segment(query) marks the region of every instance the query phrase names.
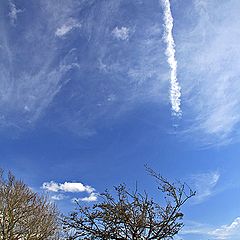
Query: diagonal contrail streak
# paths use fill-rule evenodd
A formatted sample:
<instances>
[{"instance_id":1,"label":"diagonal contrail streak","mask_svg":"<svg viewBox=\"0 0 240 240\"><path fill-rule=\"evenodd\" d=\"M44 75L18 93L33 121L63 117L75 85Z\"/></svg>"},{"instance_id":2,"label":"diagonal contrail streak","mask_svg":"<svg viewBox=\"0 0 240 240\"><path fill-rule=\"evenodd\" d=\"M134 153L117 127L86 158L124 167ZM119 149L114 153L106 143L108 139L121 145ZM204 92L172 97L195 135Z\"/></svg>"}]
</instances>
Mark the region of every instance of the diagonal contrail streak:
<instances>
[{"instance_id":1,"label":"diagonal contrail streak","mask_svg":"<svg viewBox=\"0 0 240 240\"><path fill-rule=\"evenodd\" d=\"M169 65L171 70L170 77L170 100L172 108L172 113L177 116L181 116L181 107L180 109L181 101L181 88L178 81L177 76L177 62L175 56L175 45L173 36L172 32L173 28L173 19L170 6L170 1L168 0L161 0L162 6L163 6L164 16L164 40L166 44L166 49L165 53L167 57L167 61Z\"/></svg>"}]
</instances>

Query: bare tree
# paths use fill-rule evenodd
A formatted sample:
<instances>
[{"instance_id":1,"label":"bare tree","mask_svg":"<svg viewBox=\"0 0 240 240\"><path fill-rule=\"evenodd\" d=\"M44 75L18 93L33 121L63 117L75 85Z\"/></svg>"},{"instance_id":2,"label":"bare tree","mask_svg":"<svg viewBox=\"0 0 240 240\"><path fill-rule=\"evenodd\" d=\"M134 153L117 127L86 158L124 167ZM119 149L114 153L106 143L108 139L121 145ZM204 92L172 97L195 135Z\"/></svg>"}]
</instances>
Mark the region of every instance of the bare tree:
<instances>
[{"instance_id":1,"label":"bare tree","mask_svg":"<svg viewBox=\"0 0 240 240\"><path fill-rule=\"evenodd\" d=\"M177 234L183 225L182 219L183 215L181 208L184 203L195 194L186 184L177 183L171 183L160 175L156 174L153 170L148 168L147 171L158 181L158 188L163 195L161 200L164 200L162 204L157 203L145 193L141 194L137 189L132 193L128 191L125 185L120 185L115 188L116 197L115 198L107 191L100 195L102 200L98 203L92 206L84 206L77 202L77 210L70 214L70 215L63 218L64 231L68 233L67 239L106 240L153 240L170 239Z\"/></svg>"},{"instance_id":2,"label":"bare tree","mask_svg":"<svg viewBox=\"0 0 240 240\"><path fill-rule=\"evenodd\" d=\"M58 212L54 204L50 203L46 196L41 196L35 193L25 184L21 180L16 180L14 176L9 172L7 179L4 179L2 170L0 170L0 240L43 240L58 239L58 231L59 227L58 222Z\"/></svg>"}]
</instances>

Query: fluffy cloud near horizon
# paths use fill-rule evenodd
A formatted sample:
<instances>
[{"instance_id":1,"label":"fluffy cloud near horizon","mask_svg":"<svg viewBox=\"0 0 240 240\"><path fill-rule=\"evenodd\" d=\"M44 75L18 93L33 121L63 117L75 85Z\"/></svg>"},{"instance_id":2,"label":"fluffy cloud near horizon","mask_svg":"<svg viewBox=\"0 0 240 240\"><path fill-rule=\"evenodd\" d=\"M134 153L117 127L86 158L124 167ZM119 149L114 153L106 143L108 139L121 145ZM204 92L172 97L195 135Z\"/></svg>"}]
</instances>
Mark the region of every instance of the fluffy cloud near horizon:
<instances>
[{"instance_id":1,"label":"fluffy cloud near horizon","mask_svg":"<svg viewBox=\"0 0 240 240\"><path fill-rule=\"evenodd\" d=\"M76 197L72 198L72 202L78 201L87 202L92 202L97 201L97 198L98 194L93 187L89 186L90 185L85 185L79 182L70 182L58 183L54 181L49 181L51 182L44 182L42 185L42 189L51 193L60 193L58 194L52 194L50 198L54 201L59 201L64 200L70 197L70 195L68 194L87 193L88 195L89 196L78 198Z\"/></svg>"},{"instance_id":2,"label":"fluffy cloud near horizon","mask_svg":"<svg viewBox=\"0 0 240 240\"><path fill-rule=\"evenodd\" d=\"M49 182L44 182L42 186L43 189L53 192L60 192L58 191L67 192L84 192L91 193L96 190L92 187L87 185L85 185L79 182L73 182L57 183L53 181Z\"/></svg>"},{"instance_id":3,"label":"fluffy cloud near horizon","mask_svg":"<svg viewBox=\"0 0 240 240\"><path fill-rule=\"evenodd\" d=\"M81 202L79 201L86 202L93 202L97 201L98 194L94 192L93 192L91 193L90 194L90 195L86 197L80 198L74 198L73 197L72 202Z\"/></svg>"}]
</instances>

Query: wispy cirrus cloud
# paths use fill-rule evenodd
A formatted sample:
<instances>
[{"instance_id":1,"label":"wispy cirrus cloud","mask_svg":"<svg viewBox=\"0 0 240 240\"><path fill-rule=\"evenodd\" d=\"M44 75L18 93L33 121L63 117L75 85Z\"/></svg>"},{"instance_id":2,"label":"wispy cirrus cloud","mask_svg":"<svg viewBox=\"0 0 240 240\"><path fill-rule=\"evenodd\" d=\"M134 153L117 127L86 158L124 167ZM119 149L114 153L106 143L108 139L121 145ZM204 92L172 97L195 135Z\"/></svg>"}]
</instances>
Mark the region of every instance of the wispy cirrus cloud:
<instances>
[{"instance_id":1,"label":"wispy cirrus cloud","mask_svg":"<svg viewBox=\"0 0 240 240\"><path fill-rule=\"evenodd\" d=\"M62 49L61 42L57 45L54 33L58 25L56 17L49 8L50 8L49 2L43 0L33 4L39 5L38 12L34 18L28 19L32 10L32 2L22 3L21 8L25 10L22 16L24 24L19 32L20 25L11 30L7 25L7 21L3 21L2 33L0 39L1 50L0 64L1 68L0 73L0 84L1 88L0 93L0 130L3 131L11 129L9 133L23 132L27 129L32 129L35 125L44 115L54 99L71 78L68 75L70 72L79 68L79 64L76 60L76 53L70 48L63 53L57 49ZM74 8L69 7L71 1L66 1L66 6L62 7L60 16L58 22L67 22L71 15L74 16ZM21 10L15 5L14 1L9 1L10 10L9 17L14 24ZM18 37L8 38L10 30L12 34ZM42 25L45 26L43 31Z\"/></svg>"},{"instance_id":2,"label":"wispy cirrus cloud","mask_svg":"<svg viewBox=\"0 0 240 240\"><path fill-rule=\"evenodd\" d=\"M173 20L169 1L162 1L165 7L165 29L162 25L161 4L133 2L134 9L145 12L139 15L130 14L127 20L125 16L125 11L120 0L115 0L99 2L94 0L82 1L67 0L54 3L50 1L42 0L34 4L39 4L38 13L30 22L28 18L31 3L20 6L24 9L24 14L26 26L22 26L22 31L14 33L18 36L14 41L8 41L9 32L6 26L1 36L2 56L1 60L0 83L0 125L2 129L8 126L13 126L18 129L24 129L35 124L48 124L51 128L68 130L79 135L88 136L95 133L95 129L100 119L106 122L126 112L137 105L148 102L167 105L169 101L169 83L168 68L171 64L172 79L177 80L177 69L181 80L181 104L180 108L180 86L172 88L172 102L176 111L184 110L185 118L188 123L184 133L192 138L197 133L202 136L198 138L206 142L209 138L220 141L231 136L240 119L238 107L239 88L235 72L231 71L229 63L230 55L226 48L236 57L231 61L232 68L237 68L238 55L232 50L237 44L233 41L238 38L238 32L234 31L235 23L229 22L229 33L224 32L228 15L221 21L219 26L209 19L209 12L214 9L210 1L195 1L191 10L195 9L196 15L190 29L175 28L173 39ZM168 40L168 58L172 62L167 64L163 54ZM218 64L219 60L226 61L227 67ZM177 13L174 22L178 26L179 20ZM228 34L233 35L232 39L227 39ZM59 41L68 36L67 41ZM215 31L210 30L214 23ZM229 3L225 3L228 12ZM149 13L153 17L146 19ZM228 43L221 46L221 41ZM44 117L52 120L43 121ZM223 68L230 71L221 72ZM233 5L237 5L236 1L232 1ZM81 27L81 35L77 30ZM214 34L218 33L220 40ZM216 51L216 44L220 50ZM34 22L34 28L30 27ZM220 7L224 8L221 2ZM177 66L176 55L178 60ZM127 41L131 37L131 41Z\"/></svg>"},{"instance_id":3,"label":"wispy cirrus cloud","mask_svg":"<svg viewBox=\"0 0 240 240\"><path fill-rule=\"evenodd\" d=\"M217 1L211 1L195 0L192 6L186 9L186 13L189 17L191 24L184 29L178 29L177 40L178 60L178 69L181 75L185 79L182 83L183 105L186 110L185 117L188 121L186 135L195 136L199 144L212 145L227 144L233 141L239 141L239 133L236 129L240 122L240 113L239 109L240 99L240 87L238 79L240 72L238 67L240 63L239 55L240 51L239 45L237 40L240 36L239 31L236 31L240 23L237 10L240 6L239 1L234 0L221 2ZM219 20L219 11L224 13L223 17Z\"/></svg>"},{"instance_id":4,"label":"wispy cirrus cloud","mask_svg":"<svg viewBox=\"0 0 240 240\"><path fill-rule=\"evenodd\" d=\"M83 135L84 129L87 128L86 135L88 136L95 133L94 128L99 119L106 121L113 120L141 103L148 102L152 102L160 104L168 104L168 80L166 62L163 57L164 51L162 36L162 19L159 15L160 5L157 5L156 13L150 13L159 21L153 24L152 20L147 21L140 19L141 23L137 26L136 22L128 22L121 26L114 22L118 15L123 14L119 6L121 1L108 1L95 4L87 9L88 13L85 20L79 20L82 24L81 31L81 36L87 40L77 47L78 57L83 74L79 76L78 83L64 97L64 104L54 111L56 114L54 126L65 127L71 131L78 134ZM112 32L117 24L118 30L119 37L126 39L128 30L121 27L131 29L131 41L116 41ZM84 11L82 15L84 19ZM85 79L83 82L82 77Z\"/></svg>"},{"instance_id":5,"label":"wispy cirrus cloud","mask_svg":"<svg viewBox=\"0 0 240 240\"><path fill-rule=\"evenodd\" d=\"M206 224L195 222L187 221L185 227L180 231L180 235L182 236L190 234L191 236L194 235L198 235L202 237L206 237L211 239L220 240L238 240L240 236L240 217L237 217L229 224L224 225L215 227Z\"/></svg>"},{"instance_id":6,"label":"wispy cirrus cloud","mask_svg":"<svg viewBox=\"0 0 240 240\"><path fill-rule=\"evenodd\" d=\"M0 39L1 50L0 63L0 130L10 129L14 128L18 131L31 130L38 126L46 126L57 131L68 131L81 136L88 136L94 134L99 121L107 123L140 104L152 102L159 104L168 104L168 70L165 66L166 62L163 56L165 48L162 39L162 19L160 15L160 5L156 4L156 11L152 12L152 5L145 4L144 10L147 16L150 12L153 18L147 20L140 15L135 18L132 13L129 19L125 18L125 9L122 8L120 0L100 1L91 0L87 1L78 1L70 0L54 2L43 0L37 2L31 1L27 3L23 2L21 6L24 11L21 32L17 28L11 29L15 37L13 41L9 41L9 30L7 24L3 29ZM132 3L136 9L142 8L141 2ZM81 27L81 35L77 30ZM60 41L65 38L68 41ZM131 37L131 41L127 41Z\"/></svg>"},{"instance_id":7,"label":"wispy cirrus cloud","mask_svg":"<svg viewBox=\"0 0 240 240\"><path fill-rule=\"evenodd\" d=\"M200 203L204 201L210 197L215 194L216 189L215 189L220 178L220 173L216 171L211 172L203 173L193 175L191 176L191 180L193 187L193 188L196 192L196 196L194 198L195 203Z\"/></svg>"}]
</instances>

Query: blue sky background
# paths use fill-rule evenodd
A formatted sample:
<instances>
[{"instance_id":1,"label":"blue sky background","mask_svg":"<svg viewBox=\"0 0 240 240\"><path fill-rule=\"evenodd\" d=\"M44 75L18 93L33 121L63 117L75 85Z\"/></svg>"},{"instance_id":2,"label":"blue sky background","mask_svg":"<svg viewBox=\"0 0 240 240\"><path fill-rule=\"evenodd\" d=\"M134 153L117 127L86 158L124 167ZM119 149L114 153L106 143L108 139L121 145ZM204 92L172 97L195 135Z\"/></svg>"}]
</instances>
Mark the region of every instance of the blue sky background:
<instances>
[{"instance_id":1,"label":"blue sky background","mask_svg":"<svg viewBox=\"0 0 240 240\"><path fill-rule=\"evenodd\" d=\"M177 79L181 89L181 117L173 116L169 97L170 81L170 69L165 52L166 49L163 2L156 0L100 0L1 0L0 5L0 135L0 164L3 169L11 171L37 191L48 191L50 196L55 200L62 211L66 212L75 208L71 201L74 197L84 202L96 201L96 194L123 182L134 189L136 181L141 188L156 194L154 182L145 172L144 163L170 179L178 179L188 182L197 192L197 196L184 207L185 215L185 226L178 238L187 240L202 239L220 239L237 240L240 236L240 211L239 198L240 194L239 161L240 84L239 79L240 48L239 43L240 33L239 0L174 0L170 1L172 16L174 21L173 36L175 43L175 56L177 63Z\"/></svg>"}]
</instances>

